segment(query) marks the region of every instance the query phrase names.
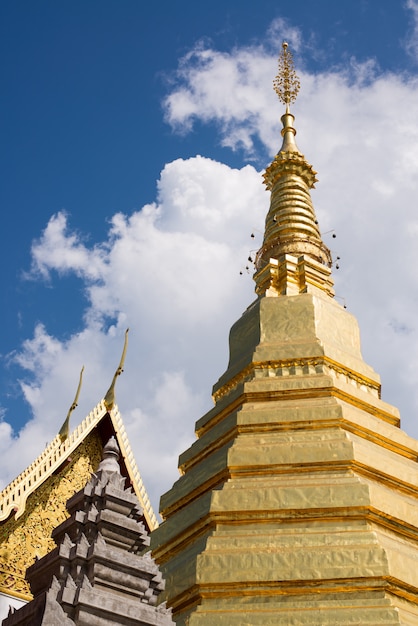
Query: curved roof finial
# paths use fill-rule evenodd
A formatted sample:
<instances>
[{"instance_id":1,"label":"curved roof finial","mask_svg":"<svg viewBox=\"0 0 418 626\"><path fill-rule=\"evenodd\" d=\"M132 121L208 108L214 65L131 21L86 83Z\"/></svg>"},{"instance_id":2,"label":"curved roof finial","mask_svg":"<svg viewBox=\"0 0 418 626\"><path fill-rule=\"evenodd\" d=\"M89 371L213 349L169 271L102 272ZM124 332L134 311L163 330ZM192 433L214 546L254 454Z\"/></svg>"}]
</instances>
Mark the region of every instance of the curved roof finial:
<instances>
[{"instance_id":1,"label":"curved roof finial","mask_svg":"<svg viewBox=\"0 0 418 626\"><path fill-rule=\"evenodd\" d=\"M81 370L80 374L78 386L74 400L68 412L65 420L59 432L59 435L62 443L64 441L68 438L69 432L69 423L71 414L78 405L78 401L82 383L82 378L84 370L84 364Z\"/></svg>"},{"instance_id":2,"label":"curved roof finial","mask_svg":"<svg viewBox=\"0 0 418 626\"><path fill-rule=\"evenodd\" d=\"M283 42L281 52L278 59L278 73L273 82L273 87L282 103L285 104L287 114L290 110L290 104L296 100L300 87L300 82L295 70L294 66L292 53L289 51L287 42Z\"/></svg>"},{"instance_id":3,"label":"curved roof finial","mask_svg":"<svg viewBox=\"0 0 418 626\"><path fill-rule=\"evenodd\" d=\"M127 350L129 327L125 332L125 338L124 345L120 362L118 367L115 373L111 384L104 398L104 403L107 410L111 410L115 402L115 385L117 377L123 372L123 368Z\"/></svg>"}]
</instances>

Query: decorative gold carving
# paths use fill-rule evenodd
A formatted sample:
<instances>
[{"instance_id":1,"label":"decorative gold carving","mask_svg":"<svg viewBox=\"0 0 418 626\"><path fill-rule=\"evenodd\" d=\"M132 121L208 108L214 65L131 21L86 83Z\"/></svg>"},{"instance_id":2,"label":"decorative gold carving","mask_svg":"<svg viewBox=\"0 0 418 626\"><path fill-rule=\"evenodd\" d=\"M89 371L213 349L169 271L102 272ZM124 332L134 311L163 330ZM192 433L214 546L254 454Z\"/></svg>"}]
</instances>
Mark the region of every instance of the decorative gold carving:
<instances>
[{"instance_id":1,"label":"decorative gold carving","mask_svg":"<svg viewBox=\"0 0 418 626\"><path fill-rule=\"evenodd\" d=\"M295 182L295 177L301 178L305 182L309 189L314 188L316 182L318 182L317 173L301 153L285 153L281 152L275 156L272 162L267 168L263 176L263 180L267 190L272 190L276 183L285 176L294 178L292 182ZM310 199L308 204L312 205Z\"/></svg>"},{"instance_id":2,"label":"decorative gold carving","mask_svg":"<svg viewBox=\"0 0 418 626\"><path fill-rule=\"evenodd\" d=\"M73 494L82 489L92 473L100 464L102 447L98 434L94 430L85 441L81 443L58 473L51 476L32 493L27 500L24 513L18 519L11 517L0 526L0 591L12 595L26 599L31 599L29 587L25 579L25 571L33 562L34 558L40 558L55 547L54 542L51 537L52 530L67 517L66 508L66 502Z\"/></svg>"},{"instance_id":3,"label":"decorative gold carving","mask_svg":"<svg viewBox=\"0 0 418 626\"><path fill-rule=\"evenodd\" d=\"M87 436L97 425L106 413L106 409L101 401L94 409L71 434L63 443L58 434L37 459L14 480L0 493L0 521L7 519L11 512L14 511L17 519L24 512L27 498L45 481L47 477L53 474L74 451Z\"/></svg>"},{"instance_id":4,"label":"decorative gold carving","mask_svg":"<svg viewBox=\"0 0 418 626\"><path fill-rule=\"evenodd\" d=\"M308 256L303 255L297 258L290 254L283 254L277 259L271 257L267 263L264 259L270 257L270 251L274 251L280 245L284 250L288 246L292 247L292 240L282 241L278 238L273 242L262 247L257 253L255 262L256 270L254 277L257 295L277 296L282 295L296 295L302 293L311 293L320 290L333 298L334 292L329 259L326 265L315 260L312 255ZM300 238L299 242L308 249L309 245L314 252L318 251L309 239Z\"/></svg>"},{"instance_id":5,"label":"decorative gold carving","mask_svg":"<svg viewBox=\"0 0 418 626\"><path fill-rule=\"evenodd\" d=\"M295 101L300 88L300 82L294 68L293 58L292 53L288 50L288 46L287 42L283 42L281 52L278 59L278 73L273 82L273 86L281 102L286 105L286 110L289 110L290 103L296 102Z\"/></svg>"},{"instance_id":6,"label":"decorative gold carving","mask_svg":"<svg viewBox=\"0 0 418 626\"><path fill-rule=\"evenodd\" d=\"M362 376L330 359L327 357L316 357L314 358L302 358L289 360L257 362L251 363L213 394L214 401L217 402L224 396L229 393L239 385L252 379L261 377L292 376L315 374L329 374L335 376L342 376L375 396L380 397L380 385L374 381Z\"/></svg>"}]
</instances>

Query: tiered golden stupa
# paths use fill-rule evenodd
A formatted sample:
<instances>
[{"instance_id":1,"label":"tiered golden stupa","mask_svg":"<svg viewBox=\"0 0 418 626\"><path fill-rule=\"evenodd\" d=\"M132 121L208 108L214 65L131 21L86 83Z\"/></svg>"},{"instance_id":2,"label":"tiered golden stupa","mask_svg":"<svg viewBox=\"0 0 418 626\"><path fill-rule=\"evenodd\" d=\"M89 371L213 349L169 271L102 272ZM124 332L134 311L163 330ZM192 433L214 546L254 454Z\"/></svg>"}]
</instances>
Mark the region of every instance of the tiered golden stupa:
<instances>
[{"instance_id":1,"label":"tiered golden stupa","mask_svg":"<svg viewBox=\"0 0 418 626\"><path fill-rule=\"evenodd\" d=\"M288 48L284 43L275 88L286 109L282 119L283 145L264 175L271 198L263 243L256 260L256 299L230 330L230 364L213 389L214 408L196 422L197 441L179 457L181 477L161 499L160 508L164 521L152 534L153 553L166 579L167 598L178 626L265 626L283 624L290 626L418 625L418 442L400 430L398 411L380 399L380 377L362 360L357 320L333 299L330 253L321 238L309 192L317 178L295 143L294 116L289 112L299 87Z\"/></svg>"},{"instance_id":2,"label":"tiered golden stupa","mask_svg":"<svg viewBox=\"0 0 418 626\"><path fill-rule=\"evenodd\" d=\"M66 506L67 500L82 488L99 465L103 455L103 447L113 435L116 439L121 453L120 463L122 475L127 478L127 485L132 486L144 512L144 523L148 531L153 530L158 524L133 455L121 416L115 402L115 381L122 371L127 342L127 333L121 361L109 389L104 398L73 432L69 434L69 418L77 403L81 380L75 398L60 432L35 461L0 493L0 621L6 616L9 604L20 605L16 600L28 601L32 599L28 583L25 577L26 569L33 564L35 559L41 558L56 546L51 536L53 530L68 517Z\"/></svg>"}]
</instances>

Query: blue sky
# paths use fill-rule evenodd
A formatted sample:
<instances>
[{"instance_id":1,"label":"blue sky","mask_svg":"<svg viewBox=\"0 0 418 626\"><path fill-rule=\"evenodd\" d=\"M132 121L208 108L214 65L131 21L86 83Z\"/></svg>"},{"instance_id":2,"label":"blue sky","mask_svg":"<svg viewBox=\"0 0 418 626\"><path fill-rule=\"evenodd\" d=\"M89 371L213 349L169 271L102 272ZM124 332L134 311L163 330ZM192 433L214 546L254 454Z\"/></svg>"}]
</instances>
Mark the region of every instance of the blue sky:
<instances>
[{"instance_id":1,"label":"blue sky","mask_svg":"<svg viewBox=\"0 0 418 626\"><path fill-rule=\"evenodd\" d=\"M3 234L0 262L3 293L1 336L0 437L0 484L4 484L34 458L59 429L73 398L82 364L87 368L74 426L104 395L118 361L126 325L132 329L125 373L118 383L118 401L147 487L157 509L158 495L176 479L177 454L193 440L194 423L210 405L211 387L226 367L228 329L254 297L250 275L239 276L253 243L249 234L261 231L268 201L260 174L280 145L280 106L271 86L282 39L289 39L303 86L294 109L299 146L320 176L313 200L324 233L335 228L334 254L343 257L336 277L337 295L359 319L365 359L382 375L384 399L400 407L405 430L418 437L416 380L418 277L416 272L418 135L418 6L416 2L350 0L240 1L142 3L138 1L4 2L0 3L1 88L1 172L0 200Z\"/></svg>"}]
</instances>

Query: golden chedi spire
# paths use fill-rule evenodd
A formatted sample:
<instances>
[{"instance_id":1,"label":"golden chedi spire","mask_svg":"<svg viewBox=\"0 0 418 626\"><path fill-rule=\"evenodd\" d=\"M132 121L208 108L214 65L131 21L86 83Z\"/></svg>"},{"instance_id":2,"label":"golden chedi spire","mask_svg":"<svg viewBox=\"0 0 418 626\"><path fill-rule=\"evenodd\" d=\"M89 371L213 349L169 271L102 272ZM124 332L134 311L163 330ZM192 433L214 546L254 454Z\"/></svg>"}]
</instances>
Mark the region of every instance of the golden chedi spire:
<instances>
[{"instance_id":1,"label":"golden chedi spire","mask_svg":"<svg viewBox=\"0 0 418 626\"><path fill-rule=\"evenodd\" d=\"M279 60L279 71L273 84L280 101L287 107L281 119L283 127L281 132L283 140L280 150L266 170L264 176L266 187L271 193L270 208L266 218L263 244L256 257L256 272L254 276L257 295L290 295L318 288L333 296L330 267L332 263L331 254L321 238L309 190L317 183L316 173L297 147L295 140L294 116L290 112L290 104L295 101L301 84L294 70L292 55L288 49L288 44L284 41Z\"/></svg>"}]
</instances>

